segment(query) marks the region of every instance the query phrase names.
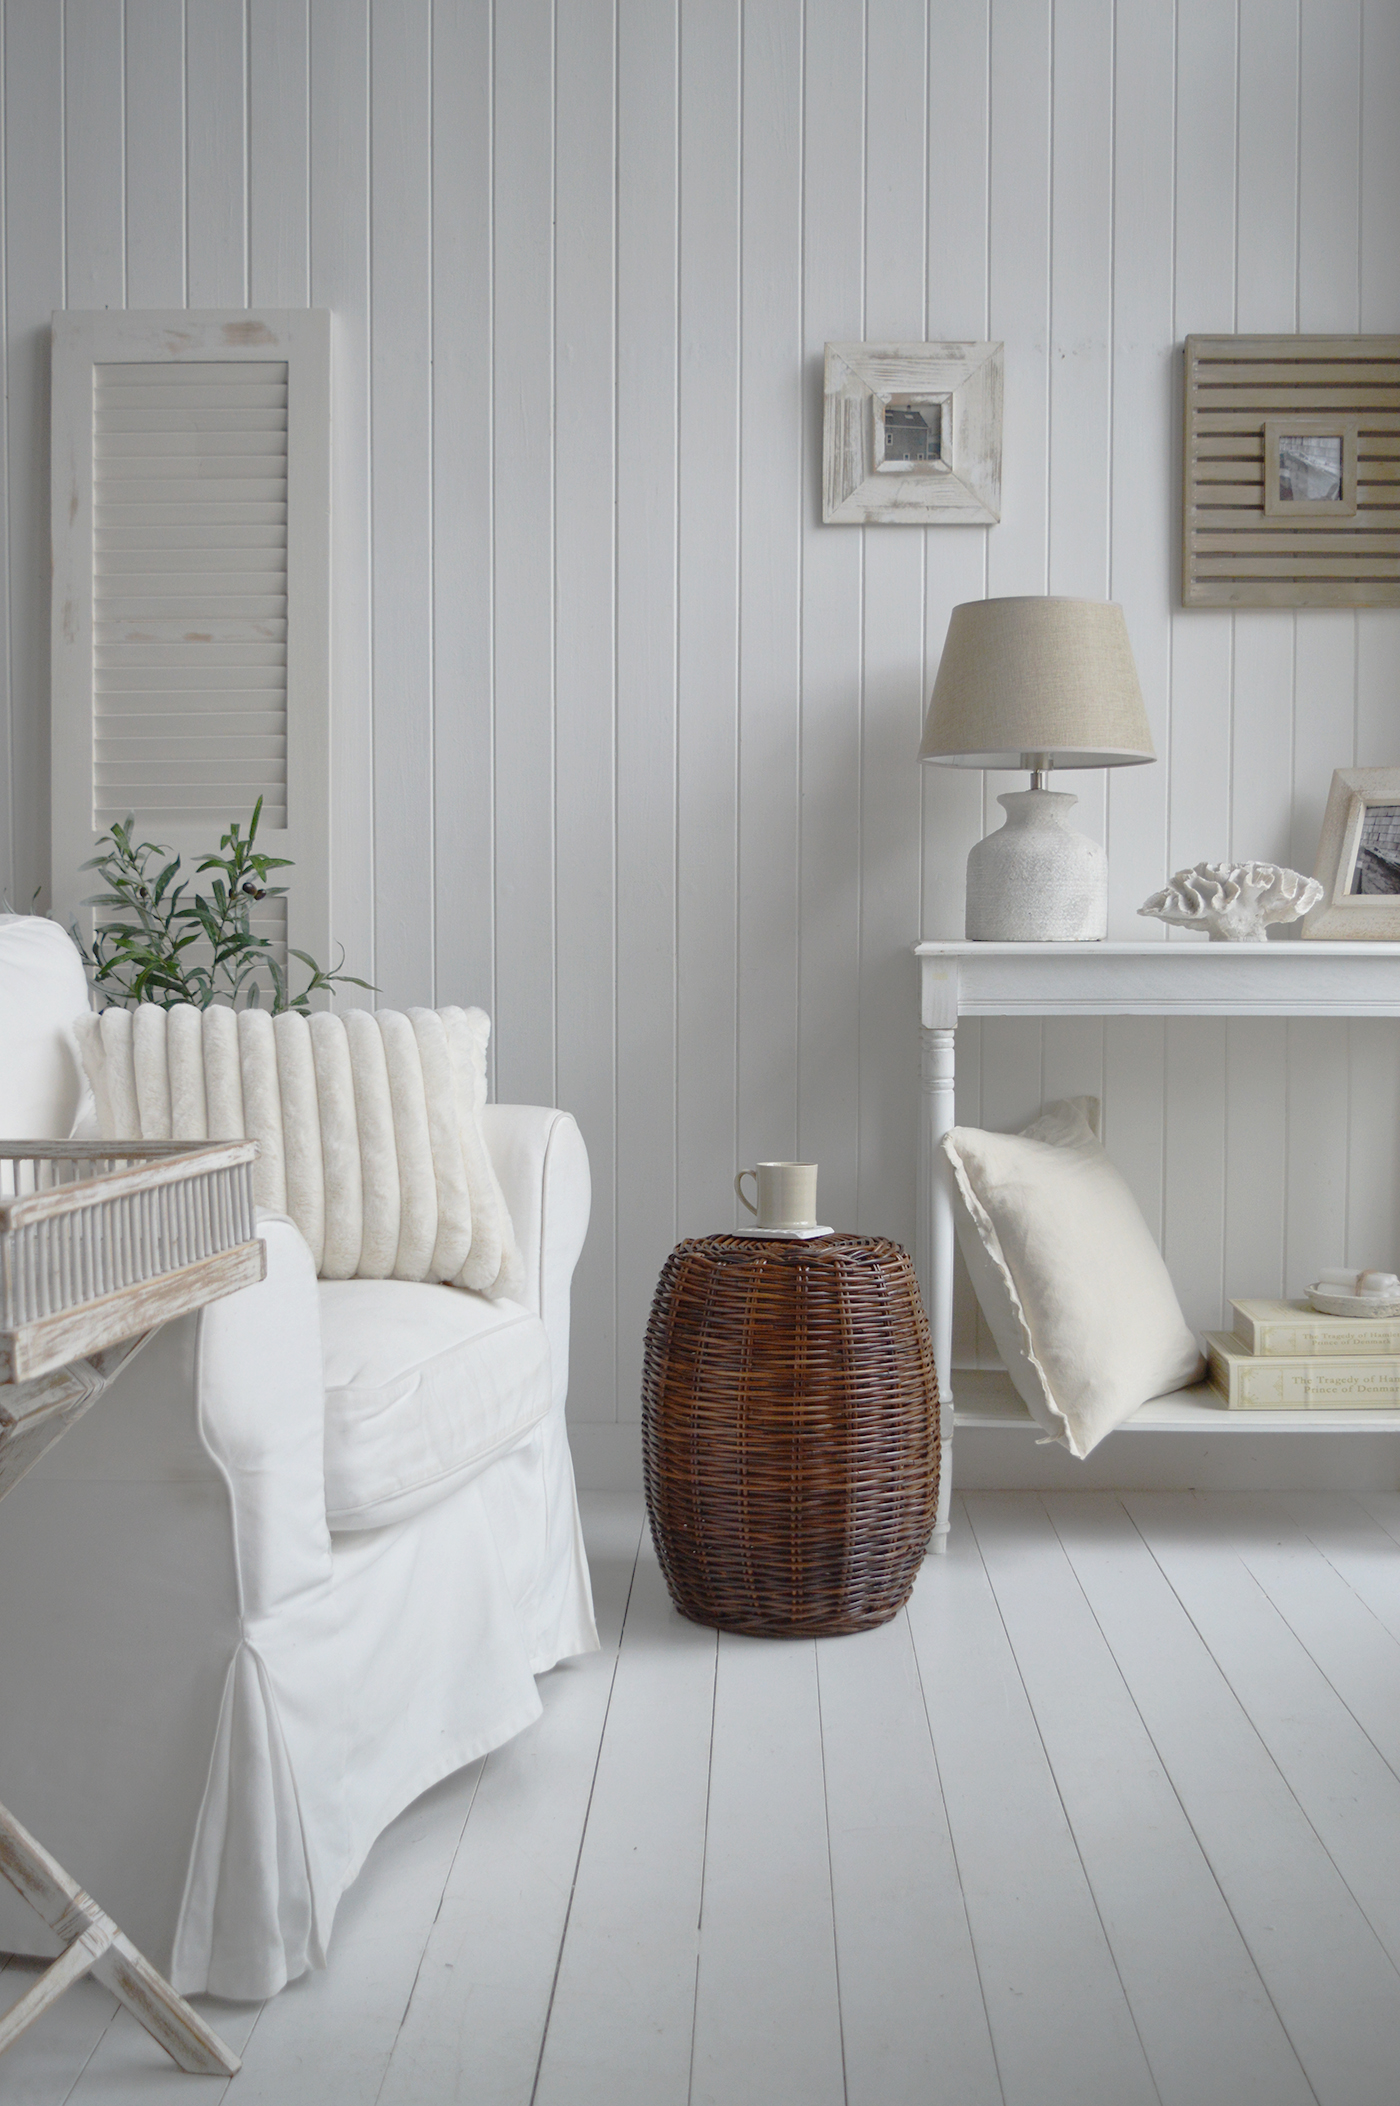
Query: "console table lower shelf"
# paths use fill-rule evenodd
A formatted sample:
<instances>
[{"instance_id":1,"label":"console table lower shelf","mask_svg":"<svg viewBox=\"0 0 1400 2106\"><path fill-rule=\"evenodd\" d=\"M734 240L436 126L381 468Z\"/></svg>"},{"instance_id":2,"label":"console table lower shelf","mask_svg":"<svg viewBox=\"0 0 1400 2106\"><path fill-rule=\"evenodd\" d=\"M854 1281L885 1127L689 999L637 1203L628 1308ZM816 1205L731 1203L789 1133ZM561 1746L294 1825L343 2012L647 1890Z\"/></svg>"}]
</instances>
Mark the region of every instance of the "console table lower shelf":
<instances>
[{"instance_id":1,"label":"console table lower shelf","mask_svg":"<svg viewBox=\"0 0 1400 2106\"><path fill-rule=\"evenodd\" d=\"M1198 1383L1147 1401L1109 1437L1135 1432L1244 1435L1282 1432L1302 1435L1347 1432L1400 1432L1400 1409L1227 1409L1216 1400L1217 1394L1208 1383ZM958 1370L956 1375L958 1402L953 1418L956 1429L1014 1430L1047 1438L1004 1372L999 1370Z\"/></svg>"}]
</instances>

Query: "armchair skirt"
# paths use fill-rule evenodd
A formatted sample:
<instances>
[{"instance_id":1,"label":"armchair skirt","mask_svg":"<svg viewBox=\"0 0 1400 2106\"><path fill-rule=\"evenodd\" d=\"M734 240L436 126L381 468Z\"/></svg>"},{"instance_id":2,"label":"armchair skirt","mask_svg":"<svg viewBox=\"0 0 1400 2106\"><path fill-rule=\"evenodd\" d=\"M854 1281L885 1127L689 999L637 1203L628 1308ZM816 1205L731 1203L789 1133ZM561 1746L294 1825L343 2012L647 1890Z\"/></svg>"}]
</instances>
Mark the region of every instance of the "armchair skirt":
<instances>
[{"instance_id":1,"label":"armchair skirt","mask_svg":"<svg viewBox=\"0 0 1400 2106\"><path fill-rule=\"evenodd\" d=\"M587 1158L573 1121L560 1112L489 1106L486 1130L527 1265L521 1301L484 1303L453 1288L367 1281L318 1285L307 1247L289 1222L267 1219L268 1278L165 1329L7 1503L0 1519L0 1775L7 1803L182 1991L261 1999L325 1957L337 1904L382 1828L423 1789L526 1727L542 1710L535 1675L597 1644L565 1428L569 1284L588 1216ZM0 1881L0 1950L39 1951L43 1929ZM443 1431L464 1396L471 1428L454 1447ZM367 1359L378 1294L389 1347ZM407 1345L416 1295L425 1343L417 1363Z\"/></svg>"}]
</instances>

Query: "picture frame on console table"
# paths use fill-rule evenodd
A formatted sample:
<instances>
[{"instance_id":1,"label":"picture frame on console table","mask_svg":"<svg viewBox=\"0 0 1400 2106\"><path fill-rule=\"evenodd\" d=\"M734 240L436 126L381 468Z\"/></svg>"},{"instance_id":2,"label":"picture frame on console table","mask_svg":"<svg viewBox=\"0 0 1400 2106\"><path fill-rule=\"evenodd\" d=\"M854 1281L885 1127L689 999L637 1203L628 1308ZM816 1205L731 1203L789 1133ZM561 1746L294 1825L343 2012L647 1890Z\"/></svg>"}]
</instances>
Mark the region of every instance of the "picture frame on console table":
<instances>
[{"instance_id":1,"label":"picture frame on console table","mask_svg":"<svg viewBox=\"0 0 1400 2106\"><path fill-rule=\"evenodd\" d=\"M1359 941L1400 941L1400 771L1400 767L1335 770L1332 779L1314 873L1323 888L1322 898L1303 920L1302 937Z\"/></svg>"}]
</instances>

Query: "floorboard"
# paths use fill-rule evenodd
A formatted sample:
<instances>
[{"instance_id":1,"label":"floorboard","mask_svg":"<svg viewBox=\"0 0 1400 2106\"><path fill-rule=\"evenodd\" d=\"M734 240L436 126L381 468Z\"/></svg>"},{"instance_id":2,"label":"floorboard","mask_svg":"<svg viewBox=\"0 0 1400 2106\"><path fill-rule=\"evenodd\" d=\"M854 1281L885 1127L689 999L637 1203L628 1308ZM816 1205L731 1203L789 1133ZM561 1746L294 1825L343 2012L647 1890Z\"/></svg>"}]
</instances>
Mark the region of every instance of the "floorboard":
<instances>
[{"instance_id":1,"label":"floorboard","mask_svg":"<svg viewBox=\"0 0 1400 2106\"><path fill-rule=\"evenodd\" d=\"M1294 1522L1395 1640L1400 1641L1400 1562L1395 1538L1376 1516L1377 1501L1369 1496L1359 1500L1342 1493L1286 1494L1282 1502Z\"/></svg>"},{"instance_id":2,"label":"floorboard","mask_svg":"<svg viewBox=\"0 0 1400 2106\"><path fill-rule=\"evenodd\" d=\"M1362 1516L1363 1528L1338 1530L1328 1517L1316 1518L1306 1531L1300 1524L1295 1499L1256 1495L1235 1534L1240 1558L1395 1775L1400 1776L1400 1639L1365 1599L1369 1582L1384 1560L1387 1579L1398 1577L1396 1547ZM1376 1540L1387 1546L1377 1554ZM1364 1536L1360 1550L1353 1538Z\"/></svg>"},{"instance_id":3,"label":"floorboard","mask_svg":"<svg viewBox=\"0 0 1400 2106\"><path fill-rule=\"evenodd\" d=\"M820 1641L816 1649L848 2106L1000 2106L1002 2097L959 1875L951 1841L908 1617L904 1614L872 1632ZM936 1585L937 1571L930 1563L921 1584Z\"/></svg>"},{"instance_id":4,"label":"floorboard","mask_svg":"<svg viewBox=\"0 0 1400 2106\"><path fill-rule=\"evenodd\" d=\"M558 1668L541 1683L545 1715L517 1738L485 1759L481 1785L434 1918L418 1948L422 1959L376 2106L530 2105L606 1718L640 1535L641 1515L631 1502L623 1518L610 1509L590 1552L600 1652Z\"/></svg>"},{"instance_id":5,"label":"floorboard","mask_svg":"<svg viewBox=\"0 0 1400 2106\"><path fill-rule=\"evenodd\" d=\"M1039 1500L1016 1494L970 1496L967 1510L1163 2105L1207 2106L1214 2097L1239 2106L1308 2106L1313 2094L1124 1680Z\"/></svg>"},{"instance_id":6,"label":"floorboard","mask_svg":"<svg viewBox=\"0 0 1400 2106\"><path fill-rule=\"evenodd\" d=\"M1395 1970L1225 1675L1122 1504L1068 1493L1045 1500L1058 1534L1321 2106L1378 2106L1394 2099L1400 2065L1400 2000Z\"/></svg>"},{"instance_id":7,"label":"floorboard","mask_svg":"<svg viewBox=\"0 0 1400 2106\"><path fill-rule=\"evenodd\" d=\"M684 2106L689 2094L716 1665L716 1635L682 1619L672 1607L648 1536L643 1538L541 2064L536 2106Z\"/></svg>"},{"instance_id":8,"label":"floorboard","mask_svg":"<svg viewBox=\"0 0 1400 2106\"><path fill-rule=\"evenodd\" d=\"M229 2106L333 2106L375 2106L441 1900L485 1767L479 1762L445 1780L407 1809L377 1842L364 1871L340 1903L327 1969L304 1975L264 2006L250 2037L243 2070L230 2087Z\"/></svg>"},{"instance_id":9,"label":"floorboard","mask_svg":"<svg viewBox=\"0 0 1400 2106\"><path fill-rule=\"evenodd\" d=\"M1136 2106L1157 2100L1157 2092L966 1511L957 1508L947 1557L926 1570L909 1611L1006 2106Z\"/></svg>"},{"instance_id":10,"label":"floorboard","mask_svg":"<svg viewBox=\"0 0 1400 2106\"><path fill-rule=\"evenodd\" d=\"M1125 1504L1296 1799L1393 1963L1400 1961L1400 1782L1279 1611L1240 1554L1238 1538L1249 1533L1250 1514L1223 1500L1223 1515L1202 1509L1190 1494L1126 1495ZM1313 1552L1320 1585L1326 1575L1322 1558Z\"/></svg>"},{"instance_id":11,"label":"floorboard","mask_svg":"<svg viewBox=\"0 0 1400 2106\"><path fill-rule=\"evenodd\" d=\"M236 2102L243 2094L230 2091L228 2080L184 2077L129 2014L119 2008L71 2091L64 2096L68 2106L155 2106L158 2101L180 2097L196 2102ZM245 2057L262 2009L259 2005L234 2006L203 1996L192 2001L233 2052ZM9 2104L0 2067L0 2098Z\"/></svg>"},{"instance_id":12,"label":"floorboard","mask_svg":"<svg viewBox=\"0 0 1400 2106\"><path fill-rule=\"evenodd\" d=\"M114 1999L97 1984L86 1979L73 1987L0 2058L0 2098L6 2106L62 2106L112 2024L119 2007ZM47 1962L14 1958L0 1977L0 2014L8 2010L25 1994ZM217 2101L222 2087L216 2084L209 2087Z\"/></svg>"},{"instance_id":13,"label":"floorboard","mask_svg":"<svg viewBox=\"0 0 1400 2106\"><path fill-rule=\"evenodd\" d=\"M1358 1503L1373 1521L1394 1539L1400 1542L1400 1493L1363 1493L1358 1495Z\"/></svg>"},{"instance_id":14,"label":"floorboard","mask_svg":"<svg viewBox=\"0 0 1400 2106\"><path fill-rule=\"evenodd\" d=\"M815 1647L813 1641L756 1639L723 1634L719 1638L691 2097L694 2106L844 2106L844 2087Z\"/></svg>"}]
</instances>

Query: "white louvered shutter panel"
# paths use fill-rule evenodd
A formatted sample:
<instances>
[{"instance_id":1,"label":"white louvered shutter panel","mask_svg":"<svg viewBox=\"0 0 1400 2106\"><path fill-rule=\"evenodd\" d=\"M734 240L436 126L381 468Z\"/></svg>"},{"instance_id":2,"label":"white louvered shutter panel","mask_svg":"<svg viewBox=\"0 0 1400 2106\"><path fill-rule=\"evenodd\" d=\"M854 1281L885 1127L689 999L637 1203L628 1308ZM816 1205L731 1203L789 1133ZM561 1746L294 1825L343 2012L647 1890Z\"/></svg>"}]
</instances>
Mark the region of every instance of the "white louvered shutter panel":
<instances>
[{"instance_id":1,"label":"white louvered shutter panel","mask_svg":"<svg viewBox=\"0 0 1400 2106\"><path fill-rule=\"evenodd\" d=\"M180 849L188 876L233 818L246 822L262 796L258 846L293 859L288 898L255 911L254 928L327 961L329 952L329 316L323 311L62 312L53 317L53 453L52 796L54 908L64 919L95 886L81 866L113 822L133 813L139 835Z\"/></svg>"}]
</instances>

